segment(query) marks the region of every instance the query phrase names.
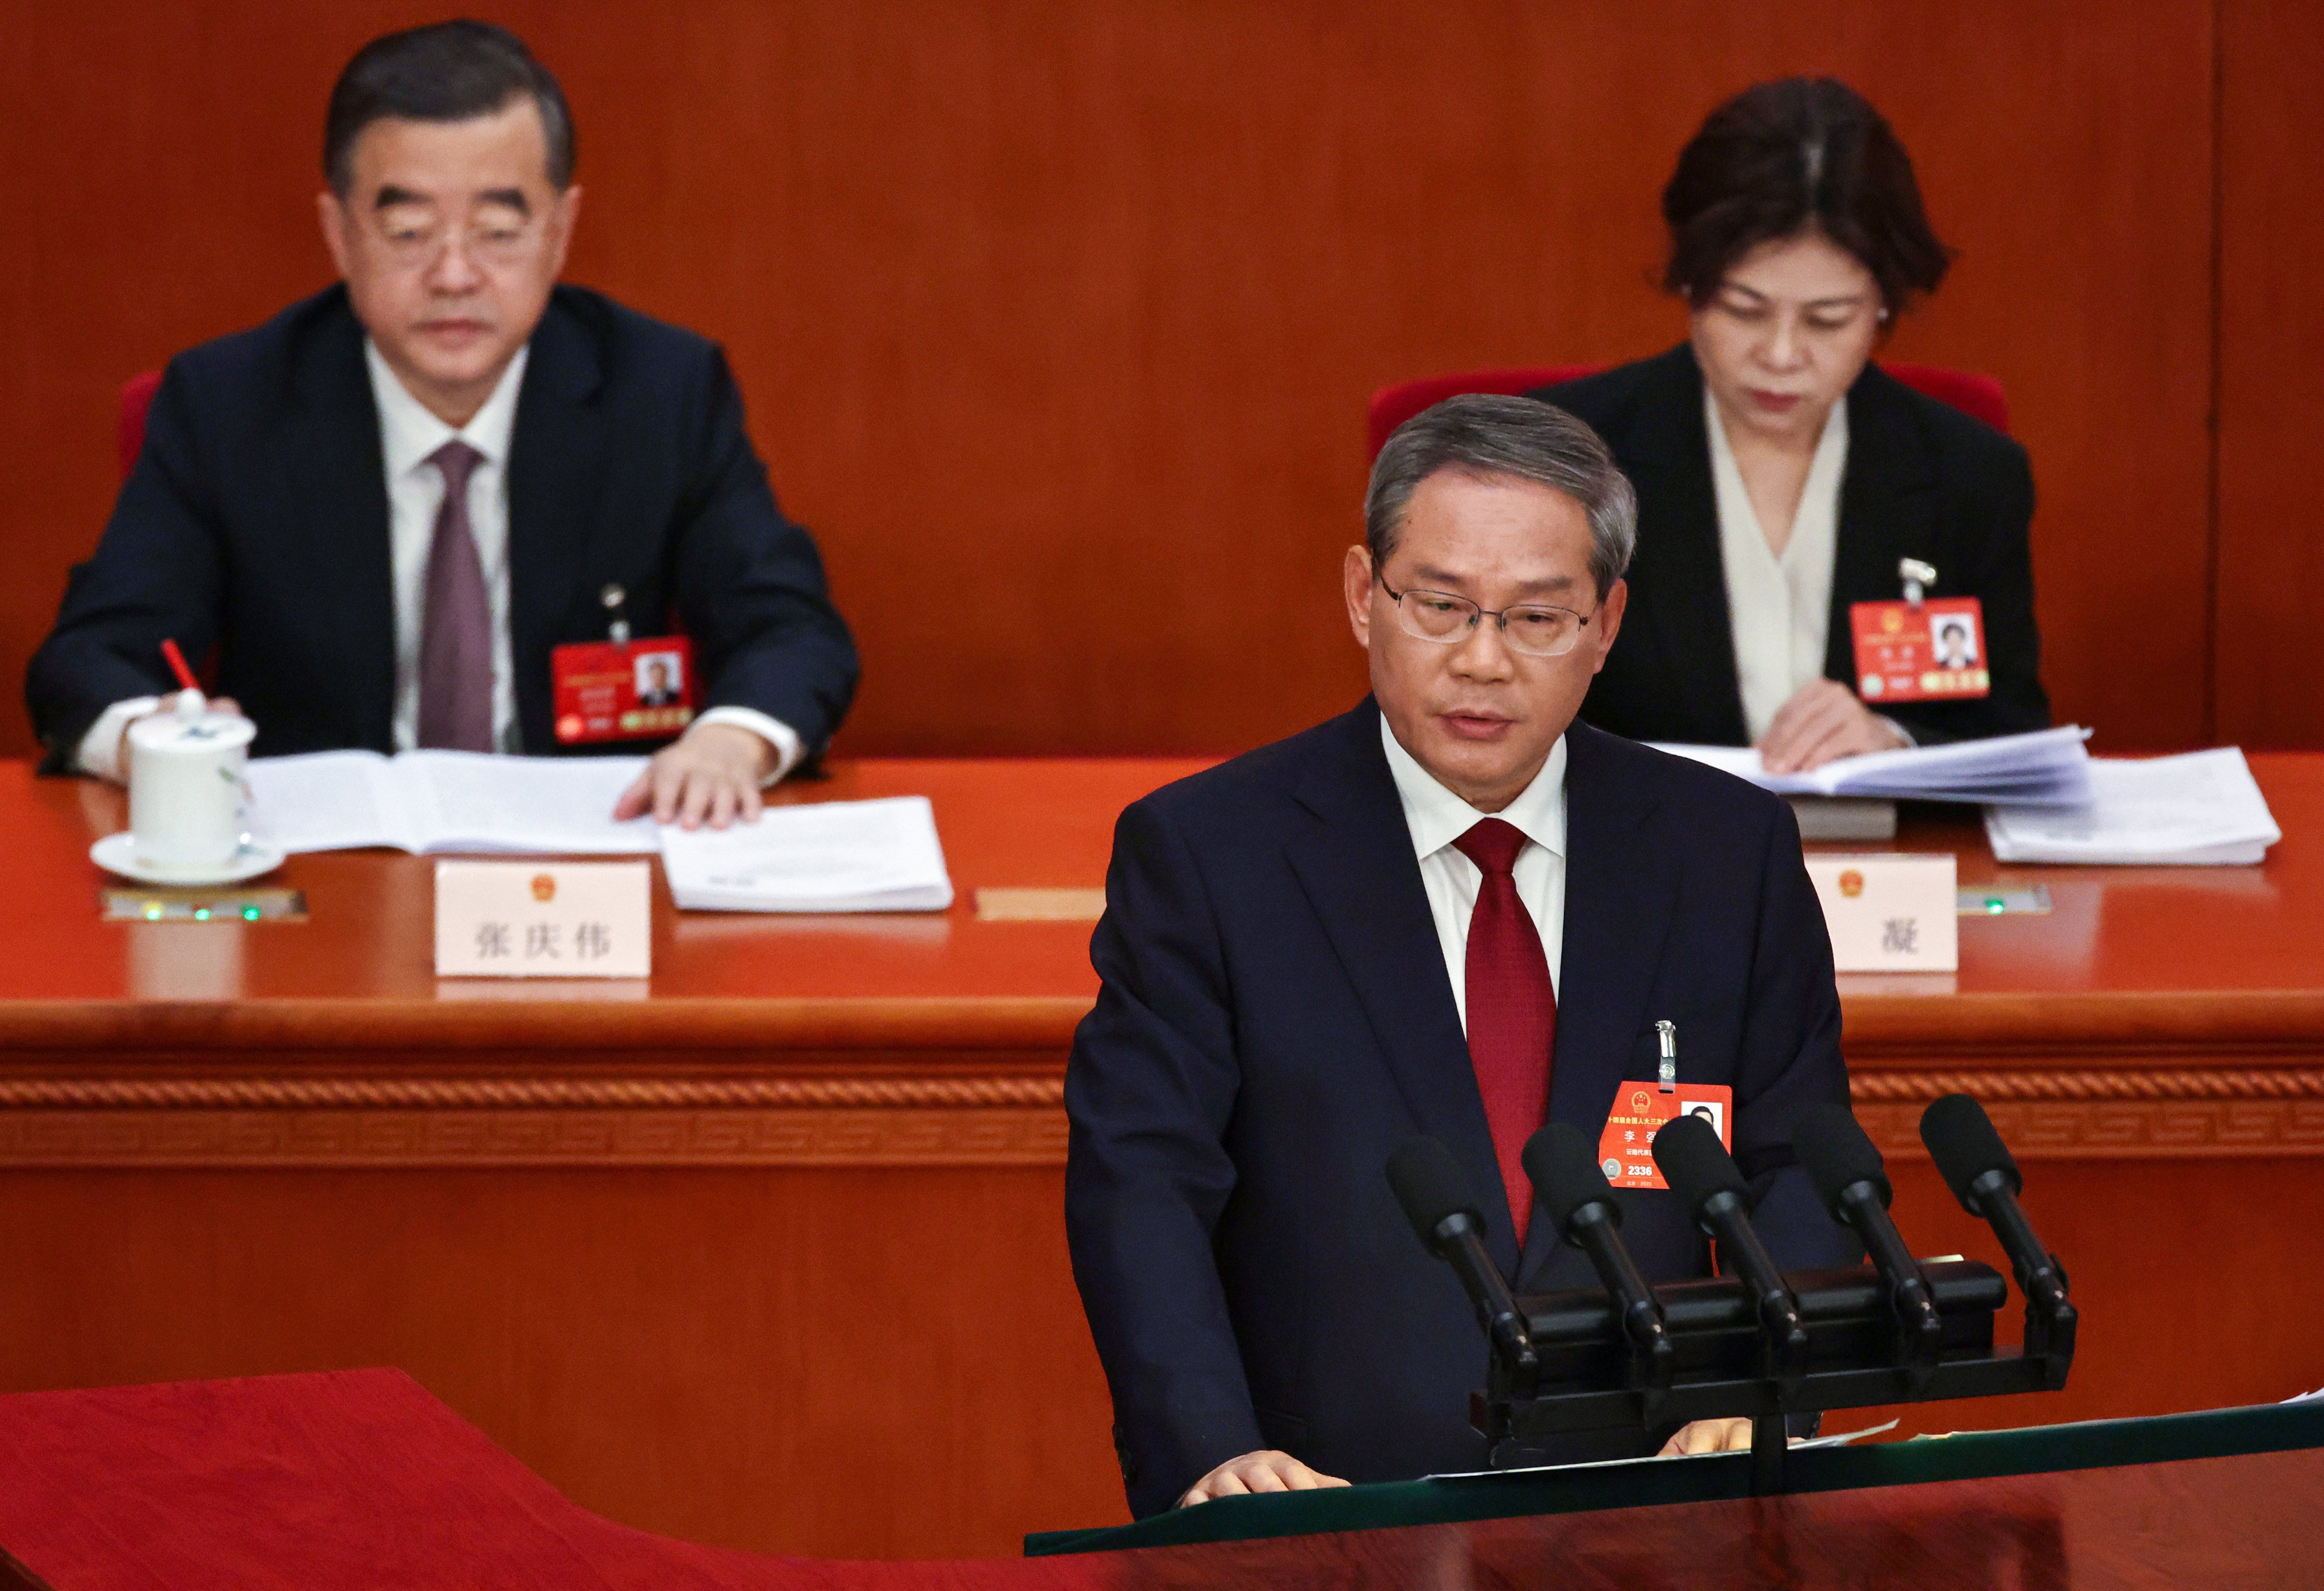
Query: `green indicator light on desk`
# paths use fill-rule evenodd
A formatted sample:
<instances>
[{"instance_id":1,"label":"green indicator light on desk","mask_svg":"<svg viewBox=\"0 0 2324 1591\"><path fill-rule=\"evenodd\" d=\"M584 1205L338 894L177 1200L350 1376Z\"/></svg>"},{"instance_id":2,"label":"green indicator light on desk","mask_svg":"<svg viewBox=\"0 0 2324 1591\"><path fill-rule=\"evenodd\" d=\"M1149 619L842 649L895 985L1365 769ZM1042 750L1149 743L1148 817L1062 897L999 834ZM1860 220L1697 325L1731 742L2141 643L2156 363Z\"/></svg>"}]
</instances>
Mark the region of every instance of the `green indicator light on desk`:
<instances>
[{"instance_id":1,"label":"green indicator light on desk","mask_svg":"<svg viewBox=\"0 0 2324 1591\"><path fill-rule=\"evenodd\" d=\"M193 915L197 921L208 921L211 915L210 909L207 907L197 907L194 911Z\"/></svg>"},{"instance_id":2,"label":"green indicator light on desk","mask_svg":"<svg viewBox=\"0 0 2324 1591\"><path fill-rule=\"evenodd\" d=\"M1998 897L1987 897L1987 909L1989 915L2002 915L2006 911L2006 900Z\"/></svg>"},{"instance_id":3,"label":"green indicator light on desk","mask_svg":"<svg viewBox=\"0 0 2324 1591\"><path fill-rule=\"evenodd\" d=\"M152 903L145 906L143 912L144 916L149 920L159 920L163 915L163 908L157 903Z\"/></svg>"},{"instance_id":4,"label":"green indicator light on desk","mask_svg":"<svg viewBox=\"0 0 2324 1591\"><path fill-rule=\"evenodd\" d=\"M261 916L261 909L256 905L246 905L242 909L241 915L245 921L255 921Z\"/></svg>"}]
</instances>

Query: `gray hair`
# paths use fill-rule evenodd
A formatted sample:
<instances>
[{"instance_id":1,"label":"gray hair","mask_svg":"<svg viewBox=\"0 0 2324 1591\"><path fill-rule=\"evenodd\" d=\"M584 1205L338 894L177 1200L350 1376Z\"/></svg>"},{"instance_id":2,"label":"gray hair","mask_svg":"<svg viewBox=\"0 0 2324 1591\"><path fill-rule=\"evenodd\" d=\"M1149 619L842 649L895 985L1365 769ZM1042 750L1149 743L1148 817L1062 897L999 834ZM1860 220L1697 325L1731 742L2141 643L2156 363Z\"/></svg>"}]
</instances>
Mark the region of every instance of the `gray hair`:
<instances>
[{"instance_id":1,"label":"gray hair","mask_svg":"<svg viewBox=\"0 0 2324 1591\"><path fill-rule=\"evenodd\" d=\"M1591 534L1590 569L1600 600L1628 569L1636 544L1637 495L1603 442L1587 424L1553 405L1527 398L1465 393L1440 402L1400 425L1381 449L1371 472L1365 506L1366 537L1376 572L1393 553L1402 532L1412 497L1423 482L1441 471L1454 470L1477 477L1508 477L1545 485L1579 501L1589 518Z\"/></svg>"}]
</instances>

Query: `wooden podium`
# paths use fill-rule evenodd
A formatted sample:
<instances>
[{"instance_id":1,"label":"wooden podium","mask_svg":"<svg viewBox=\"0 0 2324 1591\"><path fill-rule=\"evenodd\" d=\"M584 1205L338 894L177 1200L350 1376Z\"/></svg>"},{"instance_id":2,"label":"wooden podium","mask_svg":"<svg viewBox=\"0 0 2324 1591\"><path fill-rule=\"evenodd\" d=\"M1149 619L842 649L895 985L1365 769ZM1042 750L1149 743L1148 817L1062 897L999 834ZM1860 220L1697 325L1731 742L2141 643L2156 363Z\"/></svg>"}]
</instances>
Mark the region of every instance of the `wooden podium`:
<instances>
[{"instance_id":1,"label":"wooden podium","mask_svg":"<svg viewBox=\"0 0 2324 1591\"><path fill-rule=\"evenodd\" d=\"M2247 1409L1974 1435L1794 1455L1795 1490L1772 1498L1744 1497L1746 1455L1231 1500L1120 1529L1028 1541L1028 1551L1089 1553L1093 1584L1125 1584L1132 1575L1100 1579L1106 1562L1141 1546L1133 1562L1164 1559L1204 1584L1288 1586L1560 1585L1764 1591L1895 1591L1932 1586L2175 1588L2191 1586L2303 1587L2316 1583L2309 1520L2324 1479L2324 1406Z\"/></svg>"}]
</instances>

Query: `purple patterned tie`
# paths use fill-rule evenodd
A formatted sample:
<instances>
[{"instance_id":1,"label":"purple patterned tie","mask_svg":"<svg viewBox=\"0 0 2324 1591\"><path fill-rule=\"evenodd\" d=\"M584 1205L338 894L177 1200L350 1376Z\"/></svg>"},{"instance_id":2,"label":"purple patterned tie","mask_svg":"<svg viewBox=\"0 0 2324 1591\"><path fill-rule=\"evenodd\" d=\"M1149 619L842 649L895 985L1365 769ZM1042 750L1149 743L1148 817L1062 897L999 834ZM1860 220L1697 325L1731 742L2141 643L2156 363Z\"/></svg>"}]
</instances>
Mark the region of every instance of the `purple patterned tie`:
<instances>
[{"instance_id":1,"label":"purple patterned tie","mask_svg":"<svg viewBox=\"0 0 2324 1591\"><path fill-rule=\"evenodd\" d=\"M420 695L418 746L487 752L493 751L493 685L490 605L480 558L471 529L466 491L471 473L484 455L456 438L429 455L444 478L446 492L433 531L427 568L419 667Z\"/></svg>"}]
</instances>

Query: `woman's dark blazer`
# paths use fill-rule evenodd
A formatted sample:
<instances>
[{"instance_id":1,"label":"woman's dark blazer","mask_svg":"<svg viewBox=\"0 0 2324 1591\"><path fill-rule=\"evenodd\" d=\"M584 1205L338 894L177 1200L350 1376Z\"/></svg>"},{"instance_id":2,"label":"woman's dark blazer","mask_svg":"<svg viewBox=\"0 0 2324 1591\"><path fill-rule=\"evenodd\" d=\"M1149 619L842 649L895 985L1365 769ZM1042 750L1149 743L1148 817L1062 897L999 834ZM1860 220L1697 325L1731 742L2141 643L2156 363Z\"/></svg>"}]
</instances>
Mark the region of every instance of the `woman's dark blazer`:
<instances>
[{"instance_id":1,"label":"woman's dark blazer","mask_svg":"<svg viewBox=\"0 0 2324 1591\"><path fill-rule=\"evenodd\" d=\"M1990 695L1978 700L1887 704L1880 708L1924 745L2046 728L2050 706L2041 684L2028 532L2034 495L2026 450L2006 435L1868 365L1848 391L1849 447L1838 519L1825 675L1853 685L1850 604L1900 597L1899 561L1910 556L1936 567L1932 596L1976 595L1982 602ZM1640 514L1627 613L1612 652L1587 695L1580 715L1601 728L1638 740L1707 744L1747 744L1725 584L1701 374L1690 345L1664 354L1528 393L1579 416L1602 437L1637 490Z\"/></svg>"}]
</instances>

